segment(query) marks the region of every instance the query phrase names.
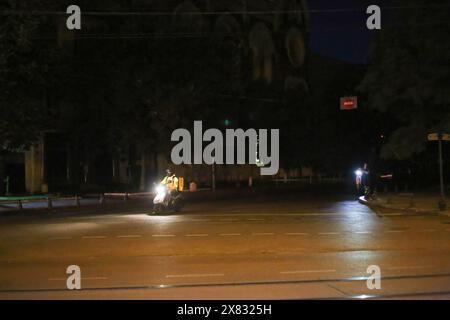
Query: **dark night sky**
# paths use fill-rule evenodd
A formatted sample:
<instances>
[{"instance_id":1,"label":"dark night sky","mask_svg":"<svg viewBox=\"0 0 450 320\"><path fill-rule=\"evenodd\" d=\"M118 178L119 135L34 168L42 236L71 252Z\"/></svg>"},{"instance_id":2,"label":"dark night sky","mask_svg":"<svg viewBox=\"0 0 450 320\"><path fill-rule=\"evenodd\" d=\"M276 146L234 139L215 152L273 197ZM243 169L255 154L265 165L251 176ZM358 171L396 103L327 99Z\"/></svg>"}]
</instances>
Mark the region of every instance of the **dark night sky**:
<instances>
[{"instance_id":1,"label":"dark night sky","mask_svg":"<svg viewBox=\"0 0 450 320\"><path fill-rule=\"evenodd\" d=\"M309 0L309 10L325 10L355 8L359 8L362 10L349 12L324 12L310 13L311 24L310 47L313 52L326 56L340 59L353 63L364 63L367 61L368 49L371 41L376 32L366 29L366 21L368 16L365 12L367 7L363 5L361 0ZM374 1L375 5L383 1ZM383 20L383 11L382 13L382 22Z\"/></svg>"}]
</instances>

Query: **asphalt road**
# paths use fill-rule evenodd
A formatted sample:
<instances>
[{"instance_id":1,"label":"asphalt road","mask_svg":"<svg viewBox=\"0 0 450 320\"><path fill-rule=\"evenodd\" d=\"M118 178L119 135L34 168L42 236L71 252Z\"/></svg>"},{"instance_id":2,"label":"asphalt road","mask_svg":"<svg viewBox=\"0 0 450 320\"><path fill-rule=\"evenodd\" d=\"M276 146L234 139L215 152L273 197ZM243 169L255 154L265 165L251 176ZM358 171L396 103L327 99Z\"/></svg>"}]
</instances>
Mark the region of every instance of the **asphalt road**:
<instances>
[{"instance_id":1,"label":"asphalt road","mask_svg":"<svg viewBox=\"0 0 450 320\"><path fill-rule=\"evenodd\" d=\"M110 213L105 212L42 214L0 217L0 299L79 299L271 299L326 298L395 298L450 299L450 219L444 216L406 215L399 212L375 212L348 197L320 198L294 196L287 197L264 197L191 203L181 214L149 215L148 210L136 209ZM66 283L67 278L66 269L69 265L77 265L81 268L82 290L67 290ZM368 290L366 282L368 276L367 268L372 265L380 266L381 273L381 289Z\"/></svg>"}]
</instances>

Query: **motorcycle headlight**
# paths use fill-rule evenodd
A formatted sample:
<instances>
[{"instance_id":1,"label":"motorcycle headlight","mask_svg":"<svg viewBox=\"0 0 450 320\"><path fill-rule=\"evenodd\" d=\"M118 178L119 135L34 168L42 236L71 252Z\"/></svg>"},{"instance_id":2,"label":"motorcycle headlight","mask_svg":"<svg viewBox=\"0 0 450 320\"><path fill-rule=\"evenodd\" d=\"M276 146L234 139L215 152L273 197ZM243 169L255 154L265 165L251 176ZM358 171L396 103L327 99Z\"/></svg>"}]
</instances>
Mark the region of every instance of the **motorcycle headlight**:
<instances>
[{"instance_id":1,"label":"motorcycle headlight","mask_svg":"<svg viewBox=\"0 0 450 320\"><path fill-rule=\"evenodd\" d=\"M159 186L156 187L156 193L161 194L165 194L166 192L166 190L164 186L159 185Z\"/></svg>"}]
</instances>

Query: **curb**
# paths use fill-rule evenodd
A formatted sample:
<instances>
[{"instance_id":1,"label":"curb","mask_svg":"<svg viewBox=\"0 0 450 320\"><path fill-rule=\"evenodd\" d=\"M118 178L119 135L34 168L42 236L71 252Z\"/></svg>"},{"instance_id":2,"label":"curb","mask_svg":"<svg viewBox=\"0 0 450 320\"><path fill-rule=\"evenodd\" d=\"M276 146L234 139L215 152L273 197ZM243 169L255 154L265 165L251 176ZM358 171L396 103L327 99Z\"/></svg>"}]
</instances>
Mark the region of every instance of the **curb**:
<instances>
[{"instance_id":1,"label":"curb","mask_svg":"<svg viewBox=\"0 0 450 320\"><path fill-rule=\"evenodd\" d=\"M422 210L415 208L410 208L398 207L390 206L372 202L365 199L364 196L362 196L358 198L358 202L371 208L379 208L392 210L396 210L404 212L406 216L406 214L422 214L437 215L441 215L450 217L450 212L442 212L438 210Z\"/></svg>"},{"instance_id":2,"label":"curb","mask_svg":"<svg viewBox=\"0 0 450 320\"><path fill-rule=\"evenodd\" d=\"M127 200L115 201L108 200L109 199L122 198L126 193L109 193L110 197L105 201L101 203L99 198L97 203L84 204L80 205L54 206L50 208L46 207L25 208L21 210L17 208L10 208L0 211L0 218L5 217L15 217L37 215L57 215L62 213L69 214L84 214L94 212L98 214L105 213L107 214L112 212L125 210L150 210L153 205L153 193L142 193L128 194ZM220 201L241 196L248 197L254 195L253 190L248 190L228 189L213 191L209 189L201 189L194 192L185 191L185 196L188 201L192 203L203 201Z\"/></svg>"}]
</instances>

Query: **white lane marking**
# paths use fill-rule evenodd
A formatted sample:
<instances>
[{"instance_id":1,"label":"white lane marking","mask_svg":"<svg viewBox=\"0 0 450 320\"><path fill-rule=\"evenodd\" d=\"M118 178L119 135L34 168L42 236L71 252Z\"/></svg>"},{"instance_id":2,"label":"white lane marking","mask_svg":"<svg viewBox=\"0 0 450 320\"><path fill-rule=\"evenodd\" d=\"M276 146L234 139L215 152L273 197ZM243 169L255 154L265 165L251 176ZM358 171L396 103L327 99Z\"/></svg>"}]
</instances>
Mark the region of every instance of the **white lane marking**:
<instances>
[{"instance_id":1,"label":"white lane marking","mask_svg":"<svg viewBox=\"0 0 450 320\"><path fill-rule=\"evenodd\" d=\"M209 235L207 234L188 234L185 236L190 237L205 237Z\"/></svg>"},{"instance_id":2,"label":"white lane marking","mask_svg":"<svg viewBox=\"0 0 450 320\"><path fill-rule=\"evenodd\" d=\"M395 266L393 267L388 267L385 269L392 270L398 270L413 269L417 269L432 268L432 266Z\"/></svg>"},{"instance_id":3,"label":"white lane marking","mask_svg":"<svg viewBox=\"0 0 450 320\"><path fill-rule=\"evenodd\" d=\"M105 277L81 277L81 280L106 280L109 278ZM68 279L66 278L49 278L48 281L65 281Z\"/></svg>"},{"instance_id":4,"label":"white lane marking","mask_svg":"<svg viewBox=\"0 0 450 320\"><path fill-rule=\"evenodd\" d=\"M253 236L265 236L274 235L274 233L252 233Z\"/></svg>"},{"instance_id":5,"label":"white lane marking","mask_svg":"<svg viewBox=\"0 0 450 320\"><path fill-rule=\"evenodd\" d=\"M389 231L385 231L385 233L402 233L405 231L401 230L387 230Z\"/></svg>"},{"instance_id":6,"label":"white lane marking","mask_svg":"<svg viewBox=\"0 0 450 320\"><path fill-rule=\"evenodd\" d=\"M338 235L341 233L337 232L324 232L320 233L317 234L321 235Z\"/></svg>"},{"instance_id":7,"label":"white lane marking","mask_svg":"<svg viewBox=\"0 0 450 320\"><path fill-rule=\"evenodd\" d=\"M49 238L49 240L68 240L73 238L71 237L53 237Z\"/></svg>"},{"instance_id":8,"label":"white lane marking","mask_svg":"<svg viewBox=\"0 0 450 320\"><path fill-rule=\"evenodd\" d=\"M241 234L239 233L226 233L222 234L219 234L219 236L241 236Z\"/></svg>"},{"instance_id":9,"label":"white lane marking","mask_svg":"<svg viewBox=\"0 0 450 320\"><path fill-rule=\"evenodd\" d=\"M327 212L321 213L277 213L276 217L281 217L302 216L328 216L345 217L349 216L345 213ZM257 213L253 212L245 213L230 213L226 212L225 214L228 216L239 217L247 217L251 216L260 217L272 217L275 215L272 213ZM223 217L223 214L206 214L202 215L194 214L189 217L207 217L218 218ZM355 213L355 215L362 216L366 216L368 213Z\"/></svg>"},{"instance_id":10,"label":"white lane marking","mask_svg":"<svg viewBox=\"0 0 450 320\"><path fill-rule=\"evenodd\" d=\"M117 236L117 238L138 238L143 236L141 235L121 235Z\"/></svg>"},{"instance_id":11,"label":"white lane marking","mask_svg":"<svg viewBox=\"0 0 450 320\"><path fill-rule=\"evenodd\" d=\"M152 235L152 237L173 237L176 235L170 234L154 234L156 235Z\"/></svg>"},{"instance_id":12,"label":"white lane marking","mask_svg":"<svg viewBox=\"0 0 450 320\"><path fill-rule=\"evenodd\" d=\"M106 236L82 236L82 239L102 239L107 238Z\"/></svg>"},{"instance_id":13,"label":"white lane marking","mask_svg":"<svg viewBox=\"0 0 450 320\"><path fill-rule=\"evenodd\" d=\"M220 277L225 275L222 273L216 273L214 274L186 274L170 275L166 275L166 278L180 278L187 277L185 278L202 277Z\"/></svg>"},{"instance_id":14,"label":"white lane marking","mask_svg":"<svg viewBox=\"0 0 450 320\"><path fill-rule=\"evenodd\" d=\"M295 236L304 236L309 234L307 233L285 233L285 235L289 235L290 237L290 235Z\"/></svg>"},{"instance_id":15,"label":"white lane marking","mask_svg":"<svg viewBox=\"0 0 450 320\"><path fill-rule=\"evenodd\" d=\"M334 269L328 269L326 270L303 270L285 271L281 271L280 274L298 274L315 273L332 273L337 271Z\"/></svg>"},{"instance_id":16,"label":"white lane marking","mask_svg":"<svg viewBox=\"0 0 450 320\"><path fill-rule=\"evenodd\" d=\"M369 231L356 231L353 233L358 234L370 234L373 232Z\"/></svg>"}]
</instances>

